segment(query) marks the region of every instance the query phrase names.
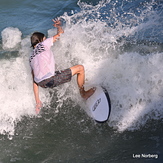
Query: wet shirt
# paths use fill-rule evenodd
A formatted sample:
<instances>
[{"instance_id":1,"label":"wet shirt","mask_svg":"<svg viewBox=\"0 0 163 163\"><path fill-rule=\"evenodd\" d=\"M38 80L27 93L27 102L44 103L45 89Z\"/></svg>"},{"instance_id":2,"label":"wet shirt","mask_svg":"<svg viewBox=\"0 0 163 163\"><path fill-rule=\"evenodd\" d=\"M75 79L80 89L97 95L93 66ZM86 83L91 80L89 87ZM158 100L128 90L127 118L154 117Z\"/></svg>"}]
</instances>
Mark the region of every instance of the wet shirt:
<instances>
[{"instance_id":1,"label":"wet shirt","mask_svg":"<svg viewBox=\"0 0 163 163\"><path fill-rule=\"evenodd\" d=\"M29 62L30 60L30 65L33 71L34 75L34 80L37 84L38 83L53 76L54 76L55 68L55 63L53 54L51 50L51 46L53 45L53 37L49 38L40 43L37 44L30 57Z\"/></svg>"}]
</instances>

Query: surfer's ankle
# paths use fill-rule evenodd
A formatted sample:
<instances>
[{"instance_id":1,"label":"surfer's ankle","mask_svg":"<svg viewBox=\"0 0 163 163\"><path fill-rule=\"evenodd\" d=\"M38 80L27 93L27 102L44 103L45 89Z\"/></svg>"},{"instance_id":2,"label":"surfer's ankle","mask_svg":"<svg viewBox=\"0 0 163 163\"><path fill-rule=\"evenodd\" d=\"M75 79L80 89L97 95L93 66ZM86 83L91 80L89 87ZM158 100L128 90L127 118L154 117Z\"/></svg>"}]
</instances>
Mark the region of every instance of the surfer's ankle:
<instances>
[{"instance_id":1,"label":"surfer's ankle","mask_svg":"<svg viewBox=\"0 0 163 163\"><path fill-rule=\"evenodd\" d=\"M95 93L96 88L94 87L92 88L87 91L85 91L83 87L83 89L80 89L80 93L83 99L84 98L86 101L92 94L93 96L94 91Z\"/></svg>"},{"instance_id":2,"label":"surfer's ankle","mask_svg":"<svg viewBox=\"0 0 163 163\"><path fill-rule=\"evenodd\" d=\"M79 90L81 97L83 97L84 99L85 93L84 87L80 87L82 88L79 88Z\"/></svg>"}]
</instances>

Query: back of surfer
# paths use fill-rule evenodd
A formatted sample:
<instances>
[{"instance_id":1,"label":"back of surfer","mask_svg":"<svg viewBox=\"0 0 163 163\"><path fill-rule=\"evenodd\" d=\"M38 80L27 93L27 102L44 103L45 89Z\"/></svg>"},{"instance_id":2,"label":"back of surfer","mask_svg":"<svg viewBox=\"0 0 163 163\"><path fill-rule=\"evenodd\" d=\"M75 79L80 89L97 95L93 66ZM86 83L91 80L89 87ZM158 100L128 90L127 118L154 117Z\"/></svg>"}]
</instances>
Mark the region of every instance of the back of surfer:
<instances>
[{"instance_id":1,"label":"back of surfer","mask_svg":"<svg viewBox=\"0 0 163 163\"><path fill-rule=\"evenodd\" d=\"M36 32L32 34L31 39L31 46L33 47L33 51L29 59L33 78L33 89L35 97L36 105L36 111L37 115L40 111L41 106L42 108L42 103L39 97L39 86L43 87L44 88L52 88L64 83L68 82L71 80L72 76L77 75L77 82L81 96L82 98L87 99L95 92L95 88L92 88L87 91L86 92L84 88L85 78L85 73L84 66L82 65L76 65L74 66L61 71L56 71L55 66L55 61L51 47L55 41L59 38L62 33L64 33L63 29L62 29L60 20L53 20L54 24L52 25L57 28L57 34L52 37L48 38L46 38L44 34L39 32Z\"/></svg>"}]
</instances>

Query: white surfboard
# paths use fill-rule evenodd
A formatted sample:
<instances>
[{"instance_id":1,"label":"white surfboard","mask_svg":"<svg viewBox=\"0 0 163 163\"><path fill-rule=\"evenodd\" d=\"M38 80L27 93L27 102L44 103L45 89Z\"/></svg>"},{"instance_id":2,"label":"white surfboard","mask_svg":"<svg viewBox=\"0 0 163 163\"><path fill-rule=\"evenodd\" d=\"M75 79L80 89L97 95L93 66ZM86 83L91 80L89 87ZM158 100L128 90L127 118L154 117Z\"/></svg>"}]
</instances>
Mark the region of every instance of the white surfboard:
<instances>
[{"instance_id":1,"label":"white surfboard","mask_svg":"<svg viewBox=\"0 0 163 163\"><path fill-rule=\"evenodd\" d=\"M111 104L110 100L109 95L106 89L102 88L101 86L97 86L96 89L96 90L93 95L86 100L86 107L87 107L86 111L89 116L95 120L99 122L104 122L108 120L110 114L111 108Z\"/></svg>"}]
</instances>

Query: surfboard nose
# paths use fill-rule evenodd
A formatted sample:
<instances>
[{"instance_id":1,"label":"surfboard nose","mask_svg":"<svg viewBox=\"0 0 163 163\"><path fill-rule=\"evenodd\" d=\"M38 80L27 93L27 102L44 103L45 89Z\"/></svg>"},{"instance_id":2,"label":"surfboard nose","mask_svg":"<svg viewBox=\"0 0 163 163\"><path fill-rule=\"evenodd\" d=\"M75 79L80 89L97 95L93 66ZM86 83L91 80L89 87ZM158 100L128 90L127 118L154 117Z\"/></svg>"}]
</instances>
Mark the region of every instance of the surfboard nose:
<instances>
[{"instance_id":1,"label":"surfboard nose","mask_svg":"<svg viewBox=\"0 0 163 163\"><path fill-rule=\"evenodd\" d=\"M98 86L97 88L96 86L96 90L94 94L86 101L86 106L87 104L89 114L88 115L95 120L99 122L103 122L107 121L108 117L109 117L111 108L111 104L110 100L109 95L106 89L101 88L103 87Z\"/></svg>"}]
</instances>

